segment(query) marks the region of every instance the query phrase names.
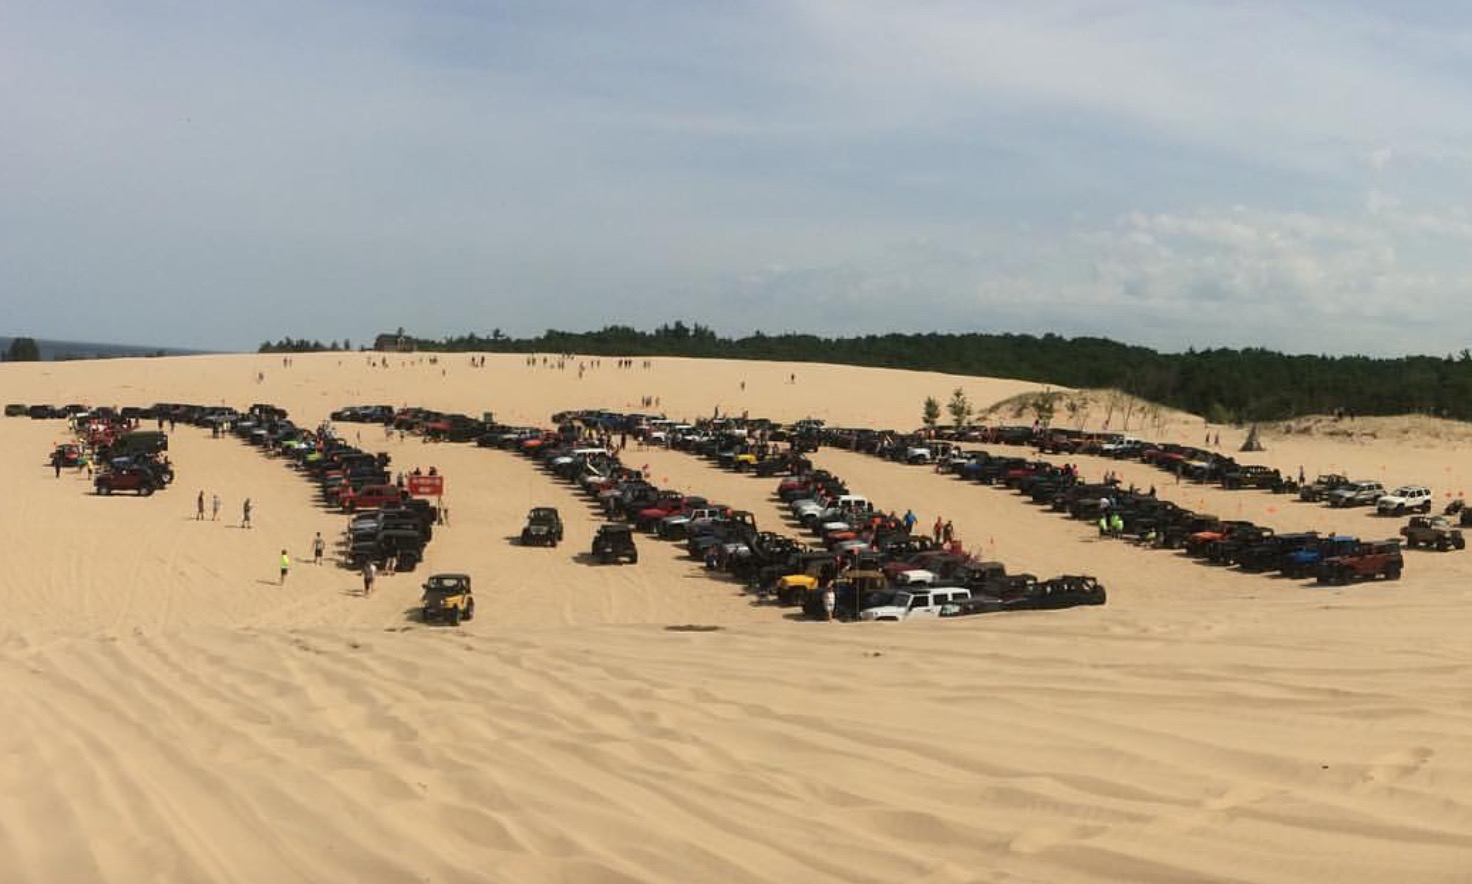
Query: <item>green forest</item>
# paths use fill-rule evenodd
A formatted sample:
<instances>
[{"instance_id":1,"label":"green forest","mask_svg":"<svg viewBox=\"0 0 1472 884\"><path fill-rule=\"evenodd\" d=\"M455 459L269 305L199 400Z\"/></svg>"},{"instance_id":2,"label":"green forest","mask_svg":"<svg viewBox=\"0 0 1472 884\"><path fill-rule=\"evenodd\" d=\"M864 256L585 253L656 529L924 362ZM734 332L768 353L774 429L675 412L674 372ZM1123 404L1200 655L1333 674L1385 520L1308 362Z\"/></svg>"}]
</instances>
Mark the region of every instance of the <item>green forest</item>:
<instances>
[{"instance_id":1,"label":"green forest","mask_svg":"<svg viewBox=\"0 0 1472 884\"><path fill-rule=\"evenodd\" d=\"M754 335L725 339L706 326L678 321L647 332L615 324L590 333L549 330L539 337L519 339L500 334L451 336L440 340L411 338L413 348L420 351L554 353L638 357L673 356L827 363L1010 378L1068 387L1115 388L1147 400L1202 415L1215 422L1274 420L1307 414L1340 413L1371 415L1418 413L1472 421L1472 350L1453 355L1388 358L1285 354L1259 348L1189 350L1183 353L1167 353L1096 337L1067 338L1051 334L891 334L829 339L805 334ZM289 339L261 345L261 352L295 352L339 347Z\"/></svg>"}]
</instances>

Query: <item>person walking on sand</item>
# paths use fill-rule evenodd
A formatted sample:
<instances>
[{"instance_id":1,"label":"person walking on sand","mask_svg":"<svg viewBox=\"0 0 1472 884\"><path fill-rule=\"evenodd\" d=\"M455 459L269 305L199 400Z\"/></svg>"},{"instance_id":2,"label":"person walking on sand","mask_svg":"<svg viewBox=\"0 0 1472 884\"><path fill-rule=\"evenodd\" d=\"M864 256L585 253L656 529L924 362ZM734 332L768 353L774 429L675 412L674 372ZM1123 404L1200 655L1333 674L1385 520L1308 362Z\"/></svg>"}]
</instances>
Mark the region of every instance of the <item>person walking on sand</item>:
<instances>
[{"instance_id":1,"label":"person walking on sand","mask_svg":"<svg viewBox=\"0 0 1472 884\"><path fill-rule=\"evenodd\" d=\"M366 597L372 594L377 572L375 563L371 560L364 564L363 573L363 595Z\"/></svg>"},{"instance_id":2,"label":"person walking on sand","mask_svg":"<svg viewBox=\"0 0 1472 884\"><path fill-rule=\"evenodd\" d=\"M836 594L833 586L831 583L823 589L822 598L822 603L826 621L832 622L834 619L836 603Z\"/></svg>"},{"instance_id":3,"label":"person walking on sand","mask_svg":"<svg viewBox=\"0 0 1472 884\"><path fill-rule=\"evenodd\" d=\"M196 520L203 520L205 507L204 494L203 490L200 490L197 497L197 505Z\"/></svg>"},{"instance_id":4,"label":"person walking on sand","mask_svg":"<svg viewBox=\"0 0 1472 884\"><path fill-rule=\"evenodd\" d=\"M315 565L320 566L321 564L325 549L325 542L320 531L317 531L314 537L312 546Z\"/></svg>"},{"instance_id":5,"label":"person walking on sand","mask_svg":"<svg viewBox=\"0 0 1472 884\"><path fill-rule=\"evenodd\" d=\"M212 495L212 508L211 521L218 521L219 514L221 507L221 500L217 492Z\"/></svg>"},{"instance_id":6,"label":"person walking on sand","mask_svg":"<svg viewBox=\"0 0 1472 884\"><path fill-rule=\"evenodd\" d=\"M284 585L286 579L290 568L290 558L286 549L282 549L280 557L280 585Z\"/></svg>"},{"instance_id":7,"label":"person walking on sand","mask_svg":"<svg viewBox=\"0 0 1472 884\"><path fill-rule=\"evenodd\" d=\"M940 543L944 526L944 522L942 517L938 516L933 526L932 531L933 539L937 544Z\"/></svg>"},{"instance_id":8,"label":"person walking on sand","mask_svg":"<svg viewBox=\"0 0 1472 884\"><path fill-rule=\"evenodd\" d=\"M252 528L251 518L252 508L252 503L251 499L247 497L243 502L242 511L242 519L241 528Z\"/></svg>"}]
</instances>

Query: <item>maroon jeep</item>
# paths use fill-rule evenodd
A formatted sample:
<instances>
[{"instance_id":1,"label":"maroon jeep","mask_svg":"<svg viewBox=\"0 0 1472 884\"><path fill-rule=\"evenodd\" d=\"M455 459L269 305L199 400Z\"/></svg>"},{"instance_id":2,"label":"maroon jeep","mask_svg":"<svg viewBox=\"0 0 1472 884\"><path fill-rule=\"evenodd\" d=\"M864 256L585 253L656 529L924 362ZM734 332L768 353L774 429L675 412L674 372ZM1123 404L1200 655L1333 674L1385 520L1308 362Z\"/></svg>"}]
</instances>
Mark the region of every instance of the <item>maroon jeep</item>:
<instances>
[{"instance_id":1,"label":"maroon jeep","mask_svg":"<svg viewBox=\"0 0 1472 884\"><path fill-rule=\"evenodd\" d=\"M707 506L708 502L706 497L678 495L664 495L652 504L638 511L634 521L638 531L653 531L661 520L669 516L684 514Z\"/></svg>"},{"instance_id":2,"label":"maroon jeep","mask_svg":"<svg viewBox=\"0 0 1472 884\"><path fill-rule=\"evenodd\" d=\"M94 480L94 488L97 494L107 495L117 491L135 490L140 496L147 496L162 487L162 483L153 472L141 467L128 467L99 474Z\"/></svg>"},{"instance_id":3,"label":"maroon jeep","mask_svg":"<svg viewBox=\"0 0 1472 884\"><path fill-rule=\"evenodd\" d=\"M1403 567L1403 558L1399 539L1363 543L1352 553L1327 559L1321 563L1317 578L1317 582L1342 585L1354 581L1374 579L1380 577L1390 580L1399 580Z\"/></svg>"}]
</instances>

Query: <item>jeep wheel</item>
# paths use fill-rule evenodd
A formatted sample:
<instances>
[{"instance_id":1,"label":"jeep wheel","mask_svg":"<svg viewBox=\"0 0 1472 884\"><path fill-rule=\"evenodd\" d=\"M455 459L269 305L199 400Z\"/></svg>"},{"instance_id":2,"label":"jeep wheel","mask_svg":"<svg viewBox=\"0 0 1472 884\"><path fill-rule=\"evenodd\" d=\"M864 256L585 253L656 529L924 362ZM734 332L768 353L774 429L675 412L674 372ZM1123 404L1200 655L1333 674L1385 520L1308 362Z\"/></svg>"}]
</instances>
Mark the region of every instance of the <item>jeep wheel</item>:
<instances>
[{"instance_id":1,"label":"jeep wheel","mask_svg":"<svg viewBox=\"0 0 1472 884\"><path fill-rule=\"evenodd\" d=\"M473 619L475 614L475 603L473 599L470 599L467 604L464 615L464 619L468 621Z\"/></svg>"},{"instance_id":2,"label":"jeep wheel","mask_svg":"<svg viewBox=\"0 0 1472 884\"><path fill-rule=\"evenodd\" d=\"M1405 513L1405 505L1402 503L1397 503L1395 510L1395 516L1403 516Z\"/></svg>"},{"instance_id":3,"label":"jeep wheel","mask_svg":"<svg viewBox=\"0 0 1472 884\"><path fill-rule=\"evenodd\" d=\"M153 486L149 485L144 485L139 487L139 496L150 496L155 490Z\"/></svg>"},{"instance_id":4,"label":"jeep wheel","mask_svg":"<svg viewBox=\"0 0 1472 884\"><path fill-rule=\"evenodd\" d=\"M1391 566L1385 570L1385 575L1388 580L1400 580L1402 570L1400 566Z\"/></svg>"},{"instance_id":5,"label":"jeep wheel","mask_svg":"<svg viewBox=\"0 0 1472 884\"><path fill-rule=\"evenodd\" d=\"M636 552L632 554L630 554L629 559L630 564L637 564L638 560L638 556Z\"/></svg>"}]
</instances>

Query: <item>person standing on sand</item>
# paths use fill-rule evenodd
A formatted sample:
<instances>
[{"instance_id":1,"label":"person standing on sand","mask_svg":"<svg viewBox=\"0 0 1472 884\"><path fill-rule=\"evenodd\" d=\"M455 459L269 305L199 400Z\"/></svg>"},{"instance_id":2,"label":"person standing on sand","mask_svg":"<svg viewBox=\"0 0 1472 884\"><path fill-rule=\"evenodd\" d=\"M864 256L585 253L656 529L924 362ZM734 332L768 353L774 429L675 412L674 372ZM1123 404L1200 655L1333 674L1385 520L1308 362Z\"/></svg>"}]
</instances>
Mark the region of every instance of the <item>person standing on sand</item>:
<instances>
[{"instance_id":1,"label":"person standing on sand","mask_svg":"<svg viewBox=\"0 0 1472 884\"><path fill-rule=\"evenodd\" d=\"M242 513L242 528L252 528L251 522L252 504L251 499L247 497L243 502Z\"/></svg>"},{"instance_id":2,"label":"person standing on sand","mask_svg":"<svg viewBox=\"0 0 1472 884\"><path fill-rule=\"evenodd\" d=\"M826 621L833 622L834 618L836 603L836 594L833 586L831 583L824 588L822 595L822 602Z\"/></svg>"},{"instance_id":3,"label":"person standing on sand","mask_svg":"<svg viewBox=\"0 0 1472 884\"><path fill-rule=\"evenodd\" d=\"M284 585L286 579L290 568L290 560L289 555L286 549L282 549L280 557L280 585Z\"/></svg>"},{"instance_id":4,"label":"person standing on sand","mask_svg":"<svg viewBox=\"0 0 1472 884\"><path fill-rule=\"evenodd\" d=\"M375 563L370 560L364 564L363 573L363 595L366 597L372 594L377 572Z\"/></svg>"},{"instance_id":5,"label":"person standing on sand","mask_svg":"<svg viewBox=\"0 0 1472 884\"><path fill-rule=\"evenodd\" d=\"M221 507L221 500L217 492L212 495L212 510L211 521L218 521L219 514Z\"/></svg>"},{"instance_id":6,"label":"person standing on sand","mask_svg":"<svg viewBox=\"0 0 1472 884\"><path fill-rule=\"evenodd\" d=\"M200 490L197 497L197 505L196 520L203 520L205 507L204 494L203 490Z\"/></svg>"},{"instance_id":7,"label":"person standing on sand","mask_svg":"<svg viewBox=\"0 0 1472 884\"><path fill-rule=\"evenodd\" d=\"M325 542L320 531L315 534L312 545L314 560L314 564L321 566L323 556L325 549Z\"/></svg>"},{"instance_id":8,"label":"person standing on sand","mask_svg":"<svg viewBox=\"0 0 1472 884\"><path fill-rule=\"evenodd\" d=\"M944 526L944 522L942 517L938 516L933 526L932 533L934 542L938 544L940 543Z\"/></svg>"}]
</instances>

